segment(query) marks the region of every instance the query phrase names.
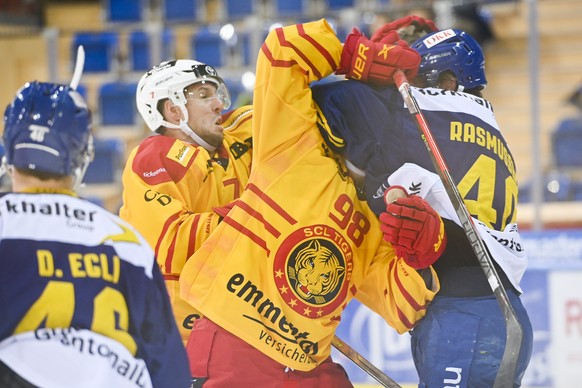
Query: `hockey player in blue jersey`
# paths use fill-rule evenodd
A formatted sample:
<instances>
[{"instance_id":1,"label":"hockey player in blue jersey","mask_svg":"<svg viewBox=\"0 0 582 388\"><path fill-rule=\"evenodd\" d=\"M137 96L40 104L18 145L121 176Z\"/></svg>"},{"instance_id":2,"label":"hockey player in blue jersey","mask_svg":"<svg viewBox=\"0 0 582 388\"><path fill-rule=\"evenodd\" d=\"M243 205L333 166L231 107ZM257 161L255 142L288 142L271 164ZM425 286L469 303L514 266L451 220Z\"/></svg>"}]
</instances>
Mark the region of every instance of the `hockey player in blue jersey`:
<instances>
[{"instance_id":1,"label":"hockey player in blue jersey","mask_svg":"<svg viewBox=\"0 0 582 388\"><path fill-rule=\"evenodd\" d=\"M329 144L346 158L346 164L356 180L360 180L369 205L380 218L386 239L394 245L398 255L404 257L411 266L421 269L432 265L439 277L441 289L427 311L427 315L412 331L412 352L421 387L492 387L505 347L506 334L504 317L434 167L414 121L397 89L391 86L372 86L350 80L314 86L313 96L321 112L320 127ZM527 256L522 247L516 221L518 189L514 159L495 119L491 103L482 97L481 92L486 85L483 53L476 41L464 31L449 29L429 33L411 45L421 56L418 76L411 82L419 87L412 90L463 199L492 257L496 268L523 329L523 339L513 386L519 387L531 355L533 336L528 315L519 297L522 291L519 284L527 264ZM385 194L389 197L398 191L406 197L385 202Z\"/></svg>"},{"instance_id":2,"label":"hockey player in blue jersey","mask_svg":"<svg viewBox=\"0 0 582 388\"><path fill-rule=\"evenodd\" d=\"M91 387L189 387L190 379L186 353L179 336L163 281L152 251L147 242L126 222L87 200L77 197L74 190L92 157L91 115L82 97L71 86L34 81L23 86L5 110L3 140L6 153L3 163L11 178L12 192L0 194L0 332L0 387L86 388Z\"/></svg>"}]
</instances>

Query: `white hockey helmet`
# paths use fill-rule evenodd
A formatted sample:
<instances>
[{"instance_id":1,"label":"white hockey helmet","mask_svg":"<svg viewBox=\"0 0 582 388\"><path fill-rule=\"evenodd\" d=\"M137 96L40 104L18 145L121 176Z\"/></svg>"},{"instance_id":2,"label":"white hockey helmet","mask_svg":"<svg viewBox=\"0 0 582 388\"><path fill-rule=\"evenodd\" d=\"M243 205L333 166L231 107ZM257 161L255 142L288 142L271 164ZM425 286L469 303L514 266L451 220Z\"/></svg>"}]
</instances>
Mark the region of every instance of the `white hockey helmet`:
<instances>
[{"instance_id":1,"label":"white hockey helmet","mask_svg":"<svg viewBox=\"0 0 582 388\"><path fill-rule=\"evenodd\" d=\"M187 128L188 113L185 107L187 101L183 90L191 84L209 82L214 84L217 89L217 96L224 105L224 109L228 109L231 104L229 92L224 82L213 67L194 60L183 59L181 60L165 61L154 67L142 76L137 86L136 103L139 112L150 129L154 132L163 126L185 130ZM166 121L158 109L158 102L165 99L169 99L181 109L185 118L179 127Z\"/></svg>"}]
</instances>

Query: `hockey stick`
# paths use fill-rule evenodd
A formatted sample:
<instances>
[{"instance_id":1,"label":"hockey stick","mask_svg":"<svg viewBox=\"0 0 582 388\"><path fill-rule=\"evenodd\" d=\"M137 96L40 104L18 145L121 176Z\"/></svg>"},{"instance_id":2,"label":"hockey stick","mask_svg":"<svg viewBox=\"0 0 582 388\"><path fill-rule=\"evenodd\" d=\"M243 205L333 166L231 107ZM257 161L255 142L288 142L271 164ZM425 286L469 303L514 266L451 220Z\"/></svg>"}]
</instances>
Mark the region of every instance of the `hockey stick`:
<instances>
[{"instance_id":1,"label":"hockey stick","mask_svg":"<svg viewBox=\"0 0 582 388\"><path fill-rule=\"evenodd\" d=\"M77 88L83 71L85 59L85 54L84 49L82 45L79 45L77 52L77 57L73 76L71 81L69 85L71 89L76 90ZM2 157L0 161L0 179L7 171L5 157Z\"/></svg>"},{"instance_id":2,"label":"hockey stick","mask_svg":"<svg viewBox=\"0 0 582 388\"><path fill-rule=\"evenodd\" d=\"M477 231L475 224L468 211L436 143L414 96L405 75L400 69L394 73L394 80L401 94L410 113L414 117L417 127L426 146L434 167L438 173L471 245L476 255L505 318L506 326L506 345L493 388L502 388L513 387L514 378L523 335L522 328L518 320L497 272L493 264L492 259Z\"/></svg>"},{"instance_id":3,"label":"hockey stick","mask_svg":"<svg viewBox=\"0 0 582 388\"><path fill-rule=\"evenodd\" d=\"M88 140L88 148L83 157L83 164L76 169L73 187L75 191L83 184L82 181L90 162L94 159L94 147L93 136L91 135ZM85 53L83 45L79 45L77 49L77 56L72 78L69 85L72 90L77 90L83 73L85 61Z\"/></svg>"},{"instance_id":4,"label":"hockey stick","mask_svg":"<svg viewBox=\"0 0 582 388\"><path fill-rule=\"evenodd\" d=\"M390 388L401 388L401 386L376 367L370 362L362 356L355 350L337 336L334 336L332 340L332 345L343 354L364 371L385 387Z\"/></svg>"},{"instance_id":5,"label":"hockey stick","mask_svg":"<svg viewBox=\"0 0 582 388\"><path fill-rule=\"evenodd\" d=\"M80 45L77 50L76 62L73 75L71 81L69 85L72 90L77 90L83 71L84 67L85 57L84 46Z\"/></svg>"}]
</instances>

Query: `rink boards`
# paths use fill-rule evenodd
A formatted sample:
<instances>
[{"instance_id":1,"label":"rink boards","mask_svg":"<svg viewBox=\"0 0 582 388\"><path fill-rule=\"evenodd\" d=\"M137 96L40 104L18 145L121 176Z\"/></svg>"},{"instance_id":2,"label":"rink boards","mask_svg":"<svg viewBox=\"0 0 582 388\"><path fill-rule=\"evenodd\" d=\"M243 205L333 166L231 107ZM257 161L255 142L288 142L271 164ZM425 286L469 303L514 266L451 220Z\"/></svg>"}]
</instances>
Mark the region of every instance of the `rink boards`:
<instances>
[{"instance_id":1,"label":"rink boards","mask_svg":"<svg viewBox=\"0 0 582 388\"><path fill-rule=\"evenodd\" d=\"M534 330L534 344L532 358L523 382L523 387L550 388L571 388L582 380L582 229L535 232L523 232L524 244L530 258L529 267L522 280L523 298L524 303L529 312ZM337 333L336 334L394 380L407 388L416 386L417 379L410 353L410 338L409 334L399 335L379 317L356 301L347 306ZM378 387L374 380L334 349L333 357L345 367L351 379L359 388Z\"/></svg>"}]
</instances>

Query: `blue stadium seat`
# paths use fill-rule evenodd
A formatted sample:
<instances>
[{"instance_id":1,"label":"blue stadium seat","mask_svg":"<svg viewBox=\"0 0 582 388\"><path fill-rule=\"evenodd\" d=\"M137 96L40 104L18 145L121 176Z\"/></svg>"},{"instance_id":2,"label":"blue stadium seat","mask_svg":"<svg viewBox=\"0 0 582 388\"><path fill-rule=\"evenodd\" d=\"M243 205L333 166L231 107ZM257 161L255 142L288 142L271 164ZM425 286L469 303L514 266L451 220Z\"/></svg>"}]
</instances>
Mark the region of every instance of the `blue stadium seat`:
<instances>
[{"instance_id":1,"label":"blue stadium seat","mask_svg":"<svg viewBox=\"0 0 582 388\"><path fill-rule=\"evenodd\" d=\"M78 46L83 45L85 53L85 57L84 72L89 73L108 72L112 70L117 60L119 43L118 35L114 32L79 32L74 35L71 51L72 64L75 64Z\"/></svg>"},{"instance_id":2,"label":"blue stadium seat","mask_svg":"<svg viewBox=\"0 0 582 388\"><path fill-rule=\"evenodd\" d=\"M123 126L128 125L134 125L136 121L137 108L135 102L135 96L137 85L136 83L113 82L109 82L101 85L98 92L98 109L100 117L100 122L102 126L115 125Z\"/></svg>"},{"instance_id":3,"label":"blue stadium seat","mask_svg":"<svg viewBox=\"0 0 582 388\"><path fill-rule=\"evenodd\" d=\"M247 32L243 32L238 35L241 42L240 45L242 59L242 63L244 66L248 66L252 64L256 59L258 53L252 52L251 35Z\"/></svg>"},{"instance_id":4,"label":"blue stadium seat","mask_svg":"<svg viewBox=\"0 0 582 388\"><path fill-rule=\"evenodd\" d=\"M110 22L140 22L143 18L143 10L145 6L145 0L102 0L106 15L106 20Z\"/></svg>"},{"instance_id":5,"label":"blue stadium seat","mask_svg":"<svg viewBox=\"0 0 582 388\"><path fill-rule=\"evenodd\" d=\"M275 0L276 14L280 16L297 16L304 15L306 10L306 0Z\"/></svg>"},{"instance_id":6,"label":"blue stadium seat","mask_svg":"<svg viewBox=\"0 0 582 388\"><path fill-rule=\"evenodd\" d=\"M195 59L217 68L222 67L225 63L225 53L226 49L224 41L220 38L218 30L212 27L204 26L192 35L191 42L191 49L192 57Z\"/></svg>"},{"instance_id":7,"label":"blue stadium seat","mask_svg":"<svg viewBox=\"0 0 582 388\"><path fill-rule=\"evenodd\" d=\"M254 14L254 0L226 0L226 16L228 20L243 18L250 15Z\"/></svg>"},{"instance_id":8,"label":"blue stadium seat","mask_svg":"<svg viewBox=\"0 0 582 388\"><path fill-rule=\"evenodd\" d=\"M572 200L573 190L573 184L571 178L566 174L556 170L546 173L543 177L542 200L546 202L553 202L568 201ZM529 181L519 187L519 203L527 203L533 200L533 181Z\"/></svg>"},{"instance_id":9,"label":"blue stadium seat","mask_svg":"<svg viewBox=\"0 0 582 388\"><path fill-rule=\"evenodd\" d=\"M582 167L582 116L566 119L562 121L556 130L552 135L553 154L556 167Z\"/></svg>"},{"instance_id":10,"label":"blue stadium seat","mask_svg":"<svg viewBox=\"0 0 582 388\"><path fill-rule=\"evenodd\" d=\"M113 183L118 182L124 159L124 154L125 144L123 140L117 139L106 139L94 138L95 155L94 159L88 166L83 182L89 184L98 184Z\"/></svg>"},{"instance_id":11,"label":"blue stadium seat","mask_svg":"<svg viewBox=\"0 0 582 388\"><path fill-rule=\"evenodd\" d=\"M149 70L154 64L152 59L151 36L146 32L142 30L135 30L130 33L128 42L129 48L129 59L130 69L133 71L144 71ZM162 56L161 61L174 59L174 39L172 31L173 30L167 29L162 33Z\"/></svg>"},{"instance_id":12,"label":"blue stadium seat","mask_svg":"<svg viewBox=\"0 0 582 388\"><path fill-rule=\"evenodd\" d=\"M231 99L233 107L237 107L241 105L237 102L240 94L243 92L244 88L239 78L232 78L228 77L230 78L225 78L224 81L228 89Z\"/></svg>"},{"instance_id":13,"label":"blue stadium seat","mask_svg":"<svg viewBox=\"0 0 582 388\"><path fill-rule=\"evenodd\" d=\"M88 98L88 93L87 86L86 86L82 83L78 85L76 89L78 93L82 96L85 101L87 102Z\"/></svg>"},{"instance_id":14,"label":"blue stadium seat","mask_svg":"<svg viewBox=\"0 0 582 388\"><path fill-rule=\"evenodd\" d=\"M376 0L375 3L375 9L378 11L386 11L386 9L390 4L391 0Z\"/></svg>"},{"instance_id":15,"label":"blue stadium seat","mask_svg":"<svg viewBox=\"0 0 582 388\"><path fill-rule=\"evenodd\" d=\"M328 9L333 10L338 10L344 8L354 7L354 0L327 0L327 3Z\"/></svg>"},{"instance_id":16,"label":"blue stadium seat","mask_svg":"<svg viewBox=\"0 0 582 388\"><path fill-rule=\"evenodd\" d=\"M582 201L582 181L577 181L572 184L572 200L575 201Z\"/></svg>"},{"instance_id":17,"label":"blue stadium seat","mask_svg":"<svg viewBox=\"0 0 582 388\"><path fill-rule=\"evenodd\" d=\"M162 4L163 18L166 22L185 23L196 21L198 17L198 13L197 0L161 0Z\"/></svg>"},{"instance_id":18,"label":"blue stadium seat","mask_svg":"<svg viewBox=\"0 0 582 388\"><path fill-rule=\"evenodd\" d=\"M87 200L96 205L104 208L105 206L105 202L103 198L96 196L83 196L83 198Z\"/></svg>"},{"instance_id":19,"label":"blue stadium seat","mask_svg":"<svg viewBox=\"0 0 582 388\"><path fill-rule=\"evenodd\" d=\"M544 195L544 200L552 202L553 201L569 201L571 198L571 193L572 183L570 178L565 174L558 172L550 172L546 177Z\"/></svg>"},{"instance_id":20,"label":"blue stadium seat","mask_svg":"<svg viewBox=\"0 0 582 388\"><path fill-rule=\"evenodd\" d=\"M352 29L353 28L347 28L346 26L342 25L338 25L336 28L336 34L338 38L341 42L345 41L349 33L351 33ZM365 30L360 29L362 32L368 36L372 36L370 35L365 33Z\"/></svg>"}]
</instances>

